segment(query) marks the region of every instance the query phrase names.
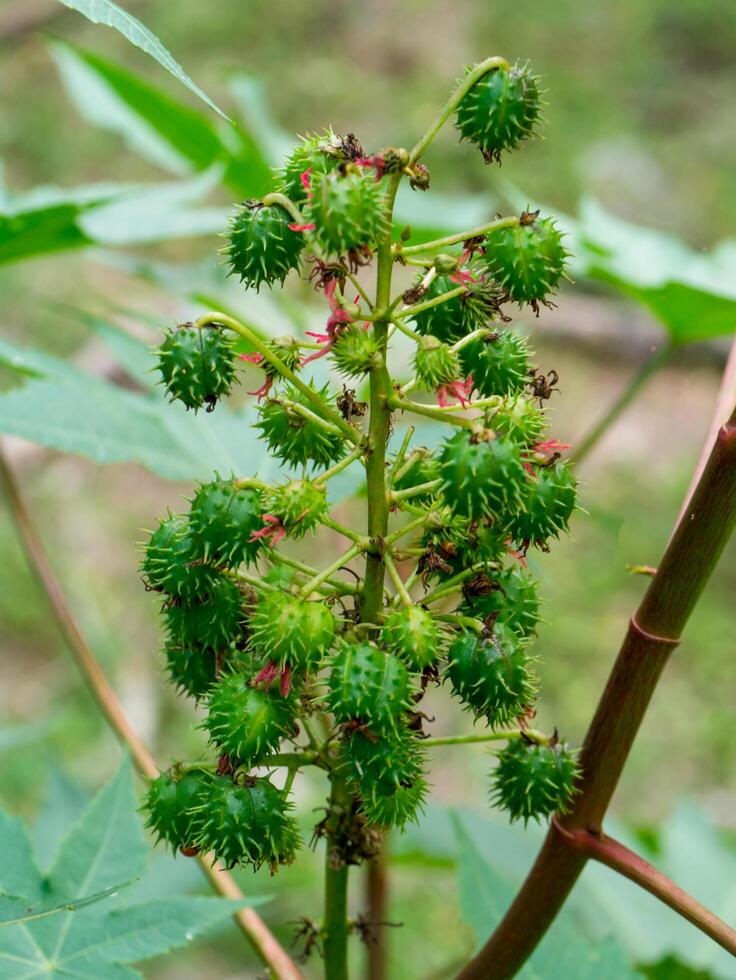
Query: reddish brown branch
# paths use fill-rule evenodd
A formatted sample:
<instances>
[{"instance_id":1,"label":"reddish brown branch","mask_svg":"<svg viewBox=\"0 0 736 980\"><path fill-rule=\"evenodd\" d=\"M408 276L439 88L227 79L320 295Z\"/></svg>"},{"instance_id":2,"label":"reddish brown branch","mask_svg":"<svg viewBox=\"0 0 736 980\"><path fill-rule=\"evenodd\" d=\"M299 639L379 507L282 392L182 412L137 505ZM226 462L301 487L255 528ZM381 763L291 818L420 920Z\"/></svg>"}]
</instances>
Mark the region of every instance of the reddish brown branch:
<instances>
[{"instance_id":1,"label":"reddish brown branch","mask_svg":"<svg viewBox=\"0 0 736 980\"><path fill-rule=\"evenodd\" d=\"M387 980L387 929L381 925L387 918L388 892L387 849L390 841L386 837L380 854L367 865L365 880L367 915L368 921L375 924L375 941L367 945L367 968L366 975L369 980Z\"/></svg>"},{"instance_id":2,"label":"reddish brown branch","mask_svg":"<svg viewBox=\"0 0 736 980\"><path fill-rule=\"evenodd\" d=\"M583 745L580 759L582 778L570 812L559 818L559 825L569 832L584 831L600 835L602 822L634 740L665 665L736 524L736 408L726 425L721 426L698 485L632 620ZM558 831L550 830L533 867L502 922L474 960L459 975L460 980L505 980L515 975L551 925L584 866L588 855L561 845Z\"/></svg>"},{"instance_id":3,"label":"reddish brown branch","mask_svg":"<svg viewBox=\"0 0 736 980\"><path fill-rule=\"evenodd\" d=\"M616 840L604 834L595 834L587 830L569 830L561 826L556 817L552 819L552 829L558 833L561 843L586 858L595 860L618 872L649 892L711 938L730 953L736 956L736 931L715 915L665 875L635 853Z\"/></svg>"}]
</instances>

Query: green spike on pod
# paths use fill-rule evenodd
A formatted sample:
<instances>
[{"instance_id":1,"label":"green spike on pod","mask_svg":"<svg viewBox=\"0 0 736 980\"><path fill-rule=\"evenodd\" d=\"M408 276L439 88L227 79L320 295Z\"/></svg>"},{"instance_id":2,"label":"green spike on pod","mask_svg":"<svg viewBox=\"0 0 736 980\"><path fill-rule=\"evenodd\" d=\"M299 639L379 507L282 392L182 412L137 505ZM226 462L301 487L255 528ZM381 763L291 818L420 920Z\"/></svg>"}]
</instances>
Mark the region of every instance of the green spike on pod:
<instances>
[{"instance_id":1,"label":"green spike on pod","mask_svg":"<svg viewBox=\"0 0 736 980\"><path fill-rule=\"evenodd\" d=\"M568 253L562 242L562 234L551 218L537 219L531 214L529 219L514 227L498 228L488 234L485 245L484 258L489 273L505 290L510 298L519 304L528 303L534 306L538 303L545 303L557 287L564 274Z\"/></svg>"},{"instance_id":2,"label":"green spike on pod","mask_svg":"<svg viewBox=\"0 0 736 980\"><path fill-rule=\"evenodd\" d=\"M417 379L424 389L432 391L461 377L461 368L459 355L446 344L433 335L426 335L418 343L414 357L414 368Z\"/></svg>"},{"instance_id":3,"label":"green spike on pod","mask_svg":"<svg viewBox=\"0 0 736 980\"><path fill-rule=\"evenodd\" d=\"M537 692L537 681L532 670L533 659L527 654L524 640L505 625L496 624L491 635L487 637L469 632L460 633L449 649L447 673L453 692L476 718L483 718L493 727L507 725L526 713L533 705Z\"/></svg>"},{"instance_id":4,"label":"green spike on pod","mask_svg":"<svg viewBox=\"0 0 736 980\"><path fill-rule=\"evenodd\" d=\"M486 162L501 161L501 153L513 150L534 134L534 128L540 118L541 104L538 80L526 66L515 65L511 67L496 67L481 77L464 96L457 107L456 125L462 139L467 139L478 145Z\"/></svg>"},{"instance_id":5,"label":"green spike on pod","mask_svg":"<svg viewBox=\"0 0 736 980\"><path fill-rule=\"evenodd\" d=\"M263 527L261 493L254 488L240 485L235 479L224 480L219 478L199 486L192 501L189 520L199 554L206 560L232 567L255 561L263 541L252 536Z\"/></svg>"},{"instance_id":6,"label":"green spike on pod","mask_svg":"<svg viewBox=\"0 0 736 980\"><path fill-rule=\"evenodd\" d=\"M366 329L364 325L359 323L351 323L339 332L331 348L331 356L339 372L348 377L359 377L369 372L381 354L381 347L372 328Z\"/></svg>"},{"instance_id":7,"label":"green spike on pod","mask_svg":"<svg viewBox=\"0 0 736 980\"><path fill-rule=\"evenodd\" d=\"M223 675L208 697L207 714L200 727L207 731L211 741L220 751L248 768L259 764L272 752L277 749L281 739L294 734L293 701L253 687L249 678L238 672Z\"/></svg>"},{"instance_id":8,"label":"green spike on pod","mask_svg":"<svg viewBox=\"0 0 736 980\"><path fill-rule=\"evenodd\" d=\"M184 515L169 515L160 521L157 528L151 533L140 568L144 580L149 589L184 598L192 598L205 595L218 578L218 571L199 557L194 537L191 532L188 520Z\"/></svg>"},{"instance_id":9,"label":"green spike on pod","mask_svg":"<svg viewBox=\"0 0 736 980\"><path fill-rule=\"evenodd\" d=\"M522 507L509 519L508 530L514 541L525 546L530 544L545 548L550 538L556 538L568 528L569 521L577 505L578 484L569 463L558 462L550 466L534 468L534 476L528 475L522 496Z\"/></svg>"},{"instance_id":10,"label":"green spike on pod","mask_svg":"<svg viewBox=\"0 0 736 980\"><path fill-rule=\"evenodd\" d=\"M214 324L207 324L199 328L191 323L185 323L167 333L157 352L157 366L167 393L174 400L181 401L187 408L196 411L202 407L211 412L220 398L229 394L236 375L236 355L232 340L224 329Z\"/></svg>"},{"instance_id":11,"label":"green spike on pod","mask_svg":"<svg viewBox=\"0 0 736 980\"><path fill-rule=\"evenodd\" d=\"M508 439L494 438L488 432L478 435L462 430L445 442L440 458L441 474L444 482L443 491L448 502L455 513L476 520L493 517L505 517L519 510L527 478L518 446Z\"/></svg>"},{"instance_id":12,"label":"green spike on pod","mask_svg":"<svg viewBox=\"0 0 736 980\"><path fill-rule=\"evenodd\" d=\"M164 773L150 781L144 803L144 808L147 813L146 826L151 829L158 839L170 845L175 852L179 849L194 846L200 827L200 817L193 811L202 805L208 797L213 777L205 770L193 770L184 774Z\"/></svg>"},{"instance_id":13,"label":"green spike on pod","mask_svg":"<svg viewBox=\"0 0 736 980\"><path fill-rule=\"evenodd\" d=\"M450 344L457 342L475 329L485 326L488 321L494 319L498 312L501 293L497 285L488 279L483 273L482 267L476 261L469 270L474 280L466 284L466 292L456 295L439 304L417 312L412 316L417 330L421 335L433 335L441 341ZM458 284L448 275L439 274L433 279L422 296L421 303L436 299L447 293L458 288Z\"/></svg>"},{"instance_id":14,"label":"green spike on pod","mask_svg":"<svg viewBox=\"0 0 736 980\"><path fill-rule=\"evenodd\" d=\"M396 827L402 828L409 822L416 822L423 807L428 788L425 774L426 758L419 739L403 726L394 734L368 738L358 730L346 740L344 752L344 767L349 785L360 800L360 808L369 823L384 828Z\"/></svg>"},{"instance_id":15,"label":"green spike on pod","mask_svg":"<svg viewBox=\"0 0 736 980\"><path fill-rule=\"evenodd\" d=\"M384 190L372 172L360 172L353 168L344 173L337 171L319 175L311 181L311 196L304 210L305 222L315 225L314 237L329 256L337 256L370 248L387 233L389 226Z\"/></svg>"},{"instance_id":16,"label":"green spike on pod","mask_svg":"<svg viewBox=\"0 0 736 980\"><path fill-rule=\"evenodd\" d=\"M502 624L521 636L528 637L535 633L539 620L539 607L538 584L527 572L514 568L508 568L491 573L489 586L480 595L467 595L466 610L468 615L481 620L490 620L498 624Z\"/></svg>"},{"instance_id":17,"label":"green spike on pod","mask_svg":"<svg viewBox=\"0 0 736 980\"><path fill-rule=\"evenodd\" d=\"M555 741L549 744L539 744L522 738L509 743L498 755L498 763L492 773L491 802L508 812L511 822L522 818L525 824L531 819L541 822L555 812L562 813L567 811L575 790L579 772L576 756L563 742Z\"/></svg>"},{"instance_id":18,"label":"green spike on pod","mask_svg":"<svg viewBox=\"0 0 736 980\"><path fill-rule=\"evenodd\" d=\"M309 532L314 531L328 514L329 510L325 487L308 480L292 480L271 489L267 497L266 508L270 514L277 518L289 537L299 539Z\"/></svg>"},{"instance_id":19,"label":"green spike on pod","mask_svg":"<svg viewBox=\"0 0 736 980\"><path fill-rule=\"evenodd\" d=\"M290 228L295 222L293 217L279 204L265 204L256 200L249 200L237 207L231 218L227 235L228 243L222 251L226 256L231 275L236 275L245 286L259 289L263 283L270 287L276 282L283 283L289 272L298 268L304 244L303 234Z\"/></svg>"},{"instance_id":20,"label":"green spike on pod","mask_svg":"<svg viewBox=\"0 0 736 980\"><path fill-rule=\"evenodd\" d=\"M211 589L206 598L191 602L170 598L163 608L165 623L170 642L185 647L223 649L239 638L242 631L243 617L240 591L234 582L223 578Z\"/></svg>"},{"instance_id":21,"label":"green spike on pod","mask_svg":"<svg viewBox=\"0 0 736 980\"><path fill-rule=\"evenodd\" d=\"M300 137L300 142L293 147L282 169L276 173L276 190L284 194L300 208L304 207L308 200L308 192L312 181L335 170L341 160L346 159L344 149L344 139L334 133L330 128L319 134L308 134Z\"/></svg>"},{"instance_id":22,"label":"green spike on pod","mask_svg":"<svg viewBox=\"0 0 736 980\"><path fill-rule=\"evenodd\" d=\"M299 670L310 671L318 668L321 660L334 643L337 623L331 609L324 602L301 599L288 593L272 592L261 598L250 620L250 644L252 649L266 660Z\"/></svg>"},{"instance_id":23,"label":"green spike on pod","mask_svg":"<svg viewBox=\"0 0 736 980\"><path fill-rule=\"evenodd\" d=\"M464 374L472 374L476 389L484 397L515 395L522 391L529 381L531 351L527 340L519 334L509 331L499 331L472 342L461 350L460 357Z\"/></svg>"},{"instance_id":24,"label":"green spike on pod","mask_svg":"<svg viewBox=\"0 0 736 980\"><path fill-rule=\"evenodd\" d=\"M325 468L342 459L346 451L344 437L338 432L329 431L314 420L276 398L267 400L261 407L257 424L271 452L284 462L294 466L311 464L318 468ZM314 407L310 399L297 389L287 385L282 393L285 399L313 412ZM311 385L316 394L331 407L335 407L335 397L330 395L328 384L319 389Z\"/></svg>"},{"instance_id":25,"label":"green spike on pod","mask_svg":"<svg viewBox=\"0 0 736 980\"><path fill-rule=\"evenodd\" d=\"M396 730L400 717L411 705L411 682L406 666L398 657L388 654L369 643L344 643L333 658L325 700L339 724L359 720L377 732L390 732Z\"/></svg>"},{"instance_id":26,"label":"green spike on pod","mask_svg":"<svg viewBox=\"0 0 736 980\"><path fill-rule=\"evenodd\" d=\"M522 448L529 448L539 441L547 425L544 411L537 406L531 398L521 393L511 396L507 396L497 408L487 413L485 422L498 436L506 438Z\"/></svg>"},{"instance_id":27,"label":"green spike on pod","mask_svg":"<svg viewBox=\"0 0 736 980\"><path fill-rule=\"evenodd\" d=\"M387 613L380 636L381 643L391 653L399 657L412 671L419 672L434 665L442 655L447 640L437 622L428 611L416 605L399 607Z\"/></svg>"}]
</instances>

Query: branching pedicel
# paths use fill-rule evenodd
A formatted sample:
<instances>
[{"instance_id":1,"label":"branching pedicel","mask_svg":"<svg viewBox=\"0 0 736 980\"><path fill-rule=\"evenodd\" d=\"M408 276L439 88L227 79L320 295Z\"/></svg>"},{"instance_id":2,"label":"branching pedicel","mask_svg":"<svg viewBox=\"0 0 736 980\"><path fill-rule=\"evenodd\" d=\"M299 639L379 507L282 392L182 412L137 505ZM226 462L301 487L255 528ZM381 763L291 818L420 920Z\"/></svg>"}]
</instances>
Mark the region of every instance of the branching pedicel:
<instances>
[{"instance_id":1,"label":"branching pedicel","mask_svg":"<svg viewBox=\"0 0 736 980\"><path fill-rule=\"evenodd\" d=\"M577 776L574 754L558 739L530 728L538 686L529 645L538 621L537 586L524 568L527 548L545 549L566 527L576 505L576 480L560 453L568 448L547 437L544 404L551 385L533 364L527 341L508 328L510 304L545 305L564 274L565 250L554 222L529 211L433 242L412 245L409 229L392 242L392 206L401 179L426 192L430 174L418 158L453 112L462 138L476 142L489 163L530 137L541 110L537 82L529 70L494 57L470 70L423 139L411 152L393 147L368 156L354 136L314 135L303 138L277 176L275 192L236 209L225 250L231 269L248 288L281 284L290 272L305 271L330 308L324 332L303 341L288 337L263 342L248 326L217 312L168 333L157 354L166 391L189 408L212 410L236 380L235 333L254 350L244 358L264 370L258 427L269 450L296 475L272 486L247 477L215 478L197 489L188 514L165 517L150 537L141 567L148 587L162 594L168 668L174 685L206 707L204 723L215 756L212 765L178 763L151 784L147 801L150 825L163 840L186 853L210 850L228 866L291 863L300 842L289 799L294 774L305 765L323 769L331 784L326 816L314 833L327 839L327 888L322 937L328 977L346 975L346 867L376 855L382 832L417 818L426 795L427 749L434 743L422 730L421 701L429 684L445 683L473 717L491 727L490 740L508 740L491 777L493 800L515 819L542 819L569 804ZM343 527L330 516L329 480L349 464L366 468L367 529ZM280 544L315 532L321 525L343 534L349 547L330 567L319 571L287 556ZM452 428L437 452L413 445L411 427L393 455L388 455L393 419L414 413ZM316 386L307 376L310 363L324 356L349 381L370 380L369 406L356 400L354 390ZM402 386L390 375L387 359L396 330L415 342L414 378ZM397 296L390 292L395 264L418 268L415 284ZM374 298L370 299L355 273L371 263L377 268ZM358 584L343 570L362 556L366 567ZM436 405L409 397L416 390L435 394ZM270 777L279 766L288 774L279 789Z\"/></svg>"}]
</instances>

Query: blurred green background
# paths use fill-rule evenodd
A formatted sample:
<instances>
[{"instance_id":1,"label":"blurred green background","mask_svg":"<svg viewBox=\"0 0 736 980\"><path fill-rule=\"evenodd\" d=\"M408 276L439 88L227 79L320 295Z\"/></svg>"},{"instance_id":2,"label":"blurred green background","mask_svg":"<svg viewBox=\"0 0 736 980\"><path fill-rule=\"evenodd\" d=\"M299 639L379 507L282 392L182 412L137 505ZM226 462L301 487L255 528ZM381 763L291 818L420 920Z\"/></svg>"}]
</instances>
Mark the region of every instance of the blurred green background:
<instances>
[{"instance_id":1,"label":"blurred green background","mask_svg":"<svg viewBox=\"0 0 736 980\"><path fill-rule=\"evenodd\" d=\"M132 0L126 6L144 20L202 86L227 108L227 79L242 71L261 82L272 112L287 132L302 132L323 127L355 131L366 145L410 144L419 136L465 65L495 53L531 62L548 89L545 135L498 168L484 167L475 148L459 144L447 127L428 156L434 189L442 193L501 194L503 177L555 210L575 214L579 198L589 194L615 215L678 235L704 255L736 227L736 70L736 6L726 0L621 0L615 5L566 0L553 4L483 2L234 0ZM678 511L708 427L727 345L725 340L683 348L614 427L581 468L586 513L578 516L571 536L533 562L547 600L538 645L543 683L540 723L579 743L644 581L627 573L626 564L656 564ZM189 729L194 713L165 686L159 671L156 604L138 582L136 543L156 516L188 491L131 464L106 467L13 440L9 448L53 560L80 622L111 676L132 721L162 759L198 752L202 737ZM695 801L721 835L736 835L736 743L733 738L733 673L736 552L732 542L660 686L616 798L615 815L630 825L651 830L670 818L684 797ZM30 818L42 807L51 779L90 793L114 769L118 753L65 652L4 513L0 515L0 671L4 680L0 697L0 790L3 805ZM111 134L81 121L63 89L48 46L52 36L63 37L126 66L179 100L189 98L162 70L118 37L51 3L5 0L0 8L0 152L7 186L18 192L46 183L66 187L99 181L154 181L161 173ZM552 401L554 434L575 445L664 335L662 326L620 295L584 279L538 321L523 315L545 368L559 371L562 393ZM437 752L430 829L397 848L393 919L408 921L392 938L394 976L423 978L473 947L455 911L452 847L426 845L444 807L460 803L471 813L484 814L489 762L485 750L449 748ZM103 298L142 311L165 327L186 310L179 301L80 252L0 267L2 337L73 358L93 371L110 371L109 355L80 322L59 310L59 303L87 309ZM234 936L147 967L147 977L252 977L259 972ZM281 896L269 916L279 923L313 909L318 862L307 860L275 882L257 883ZM173 261L216 262L217 239L207 236L137 253ZM468 729L468 720L441 690L430 698L438 735ZM305 826L321 789L306 782L299 789ZM161 873L189 886L197 875L169 862ZM415 917L416 895L423 899L423 922Z\"/></svg>"}]
</instances>

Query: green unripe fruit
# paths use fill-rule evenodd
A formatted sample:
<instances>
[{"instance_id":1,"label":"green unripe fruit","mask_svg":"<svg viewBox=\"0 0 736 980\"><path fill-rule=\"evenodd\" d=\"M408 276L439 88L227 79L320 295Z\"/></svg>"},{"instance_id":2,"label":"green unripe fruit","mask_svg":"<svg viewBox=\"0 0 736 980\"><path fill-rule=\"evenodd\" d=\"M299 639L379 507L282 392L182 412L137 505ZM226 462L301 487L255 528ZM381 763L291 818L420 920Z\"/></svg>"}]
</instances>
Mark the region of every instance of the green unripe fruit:
<instances>
[{"instance_id":1,"label":"green unripe fruit","mask_svg":"<svg viewBox=\"0 0 736 980\"><path fill-rule=\"evenodd\" d=\"M229 244L222 250L227 257L231 275L237 275L246 287L255 287L257 291L264 282L268 287L278 281L283 283L289 272L298 267L304 244L303 233L291 230L289 226L294 223L294 218L278 204L265 205L255 200L248 200L236 210L231 220L228 234Z\"/></svg>"},{"instance_id":2,"label":"green unripe fruit","mask_svg":"<svg viewBox=\"0 0 736 980\"><path fill-rule=\"evenodd\" d=\"M534 127L540 117L541 107L538 79L525 66L494 68L477 81L463 97L457 108L456 125L463 139L468 139L478 145L486 162L500 161L502 152L513 150L533 134Z\"/></svg>"},{"instance_id":3,"label":"green unripe fruit","mask_svg":"<svg viewBox=\"0 0 736 980\"><path fill-rule=\"evenodd\" d=\"M277 399L268 399L260 409L260 418L256 424L261 430L271 452L284 462L296 466L312 464L316 467L325 468L338 461L345 455L345 441L340 433L328 431L317 422L288 405L284 405ZM288 385L283 393L286 399L313 412L312 402L301 392ZM334 396L330 396L327 384L320 390L313 388L320 397L333 407L335 403Z\"/></svg>"},{"instance_id":4,"label":"green unripe fruit","mask_svg":"<svg viewBox=\"0 0 736 980\"><path fill-rule=\"evenodd\" d=\"M511 440L477 438L470 432L462 430L446 441L440 458L441 474L444 482L443 491L448 502L455 513L478 520L496 515L514 514L521 506L522 492L527 479L518 447Z\"/></svg>"},{"instance_id":5,"label":"green unripe fruit","mask_svg":"<svg viewBox=\"0 0 736 980\"><path fill-rule=\"evenodd\" d=\"M381 348L373 329L366 330L362 324L353 323L340 330L331 349L331 355L338 370L344 375L350 377L358 377L367 373L376 362L380 355Z\"/></svg>"},{"instance_id":6,"label":"green unripe fruit","mask_svg":"<svg viewBox=\"0 0 736 980\"><path fill-rule=\"evenodd\" d=\"M190 602L172 600L164 607L164 616L170 642L184 647L224 649L240 634L243 617L240 592L234 582L223 578L215 584L206 597L198 601Z\"/></svg>"},{"instance_id":7,"label":"green unripe fruit","mask_svg":"<svg viewBox=\"0 0 736 980\"><path fill-rule=\"evenodd\" d=\"M293 480L283 485L273 488L268 499L268 512L277 518L289 537L296 539L302 538L306 533L315 529L328 514L329 508L326 496L326 488L306 480Z\"/></svg>"},{"instance_id":8,"label":"green unripe fruit","mask_svg":"<svg viewBox=\"0 0 736 980\"><path fill-rule=\"evenodd\" d=\"M453 575L481 562L499 562L504 558L508 549L507 543L508 533L502 525L480 521L473 521L453 513L449 505L431 510L422 540L422 546L430 551L425 563L426 571L441 577Z\"/></svg>"},{"instance_id":9,"label":"green unripe fruit","mask_svg":"<svg viewBox=\"0 0 736 980\"><path fill-rule=\"evenodd\" d=\"M411 488L437 480L440 476L439 462L429 450L422 447L415 451L419 454L412 459L408 459L398 470L392 481L392 488L398 491ZM412 501L420 501L435 494L437 490L412 497Z\"/></svg>"},{"instance_id":10,"label":"green unripe fruit","mask_svg":"<svg viewBox=\"0 0 736 980\"><path fill-rule=\"evenodd\" d=\"M486 638L470 632L460 634L448 650L448 674L453 692L477 718L483 718L493 727L509 724L524 714L532 705L536 697L537 683L531 667L532 663L522 639L505 626L497 624L491 636Z\"/></svg>"},{"instance_id":11,"label":"green unripe fruit","mask_svg":"<svg viewBox=\"0 0 736 980\"><path fill-rule=\"evenodd\" d=\"M333 659L329 680L329 689L325 699L338 723L360 720L376 732L395 732L402 714L410 707L411 686L406 666L397 657L387 654L368 643L349 644L345 643Z\"/></svg>"},{"instance_id":12,"label":"green unripe fruit","mask_svg":"<svg viewBox=\"0 0 736 980\"><path fill-rule=\"evenodd\" d=\"M477 265L471 270L478 280L467 285L465 293L459 294L435 306L420 311L412 316L418 332L423 335L431 335L448 344L454 343L476 329L483 326L498 313L499 288L480 274ZM423 296L421 302L426 302L458 288L458 284L447 275L437 275L432 281Z\"/></svg>"},{"instance_id":13,"label":"green unripe fruit","mask_svg":"<svg viewBox=\"0 0 736 980\"><path fill-rule=\"evenodd\" d=\"M414 358L414 368L417 379L424 388L432 391L461 377L461 369L459 355L436 337L427 334L417 346Z\"/></svg>"},{"instance_id":14,"label":"green unripe fruit","mask_svg":"<svg viewBox=\"0 0 736 980\"><path fill-rule=\"evenodd\" d=\"M514 541L544 547L549 540L567 529L570 518L576 507L577 497L577 481L569 465L561 461L551 466L535 468L535 477L528 476L522 498L522 508L509 520L508 529Z\"/></svg>"},{"instance_id":15,"label":"green unripe fruit","mask_svg":"<svg viewBox=\"0 0 736 980\"><path fill-rule=\"evenodd\" d=\"M333 171L343 157L339 139L331 129L321 134L312 134L300 137L301 142L292 148L283 168L276 176L276 190L284 194L301 209L307 204L308 193L301 176L307 174L306 180L309 184L323 175Z\"/></svg>"},{"instance_id":16,"label":"green unripe fruit","mask_svg":"<svg viewBox=\"0 0 736 980\"><path fill-rule=\"evenodd\" d=\"M349 738L345 746L345 766L349 786L360 798L362 811L370 823L384 828L395 827L403 828L407 822L416 821L423 805L427 790L425 774L425 756L418 739L403 728L397 735L384 736L373 742L358 731Z\"/></svg>"},{"instance_id":17,"label":"green unripe fruit","mask_svg":"<svg viewBox=\"0 0 736 980\"><path fill-rule=\"evenodd\" d=\"M475 386L481 395L485 397L512 395L521 391L529 381L530 369L529 359L531 354L527 340L520 335L509 331L500 331L488 337L474 341L461 350L460 355L463 373L472 374Z\"/></svg>"},{"instance_id":18,"label":"green unripe fruit","mask_svg":"<svg viewBox=\"0 0 736 980\"><path fill-rule=\"evenodd\" d=\"M262 545L261 539L253 539L253 534L263 527L262 509L259 493L251 488L239 486L237 481L218 479L199 487L192 501L189 520L192 532L196 539L198 552L207 560L233 567L254 561Z\"/></svg>"},{"instance_id":19,"label":"green unripe fruit","mask_svg":"<svg viewBox=\"0 0 736 980\"><path fill-rule=\"evenodd\" d=\"M266 778L247 777L240 785L221 778L211 782L207 799L198 813L199 835L196 842L201 851L211 851L229 869L237 865L251 865L256 870L265 863L274 871L279 864L288 864L292 862L300 842L297 826L290 814L291 805L277 788Z\"/></svg>"},{"instance_id":20,"label":"green unripe fruit","mask_svg":"<svg viewBox=\"0 0 736 980\"><path fill-rule=\"evenodd\" d=\"M218 654L212 649L187 647L175 642L166 642L164 652L167 669L172 683L176 689L197 700L204 696L217 680Z\"/></svg>"},{"instance_id":21,"label":"green unripe fruit","mask_svg":"<svg viewBox=\"0 0 736 980\"><path fill-rule=\"evenodd\" d=\"M149 783L144 805L147 815L146 826L152 830L158 841L162 840L171 846L173 850L193 846L199 831L199 819L196 811L208 797L212 777L204 770L193 770L177 778L165 772Z\"/></svg>"},{"instance_id":22,"label":"green unripe fruit","mask_svg":"<svg viewBox=\"0 0 736 980\"><path fill-rule=\"evenodd\" d=\"M336 620L330 608L323 602L306 600L280 592L270 592L260 601L253 614L250 624L252 648L267 660L296 669L308 671L315 669L334 642L336 630Z\"/></svg>"},{"instance_id":23,"label":"green unripe fruit","mask_svg":"<svg viewBox=\"0 0 736 980\"><path fill-rule=\"evenodd\" d=\"M565 271L565 262L568 254L562 242L562 233L557 229L553 220L547 218L509 228L499 228L488 235L484 255L489 273L507 292L510 298L519 304L544 302L557 287Z\"/></svg>"},{"instance_id":24,"label":"green unripe fruit","mask_svg":"<svg viewBox=\"0 0 736 980\"><path fill-rule=\"evenodd\" d=\"M290 335L285 335L271 339L267 345L271 352L277 356L287 368L294 372L298 371L301 365L302 353L297 338ZM273 374L277 373L265 359L262 364L264 371L268 374Z\"/></svg>"},{"instance_id":25,"label":"green unripe fruit","mask_svg":"<svg viewBox=\"0 0 736 980\"><path fill-rule=\"evenodd\" d=\"M493 574L494 581L492 590L486 594L469 597L467 601L468 615L484 621L493 616L495 623L504 625L521 636L527 637L535 633L539 619L538 583L528 574L513 568L507 568Z\"/></svg>"},{"instance_id":26,"label":"green unripe fruit","mask_svg":"<svg viewBox=\"0 0 736 980\"><path fill-rule=\"evenodd\" d=\"M181 515L171 515L160 521L158 527L151 533L140 568L145 582L150 589L185 598L192 598L205 594L217 578L217 572L198 557L187 518Z\"/></svg>"},{"instance_id":27,"label":"green unripe fruit","mask_svg":"<svg viewBox=\"0 0 736 980\"><path fill-rule=\"evenodd\" d=\"M293 707L289 700L250 686L249 679L239 673L232 673L221 678L210 694L207 707L207 715L201 726L208 732L211 741L219 750L248 768L259 764L272 752L277 749L281 739L295 733L292 711Z\"/></svg>"},{"instance_id":28,"label":"green unripe fruit","mask_svg":"<svg viewBox=\"0 0 736 980\"><path fill-rule=\"evenodd\" d=\"M498 409L488 412L486 419L486 423L497 435L517 444L522 448L528 448L538 442L546 426L545 413L535 405L533 401L521 394L510 397L506 397Z\"/></svg>"},{"instance_id":29,"label":"green unripe fruit","mask_svg":"<svg viewBox=\"0 0 736 980\"><path fill-rule=\"evenodd\" d=\"M523 737L509 743L498 755L498 763L492 774L492 802L508 811L511 821L523 818L525 825L530 818L541 822L555 812L562 813L567 811L576 787L579 771L575 754L563 743L544 745L527 741Z\"/></svg>"},{"instance_id":30,"label":"green unripe fruit","mask_svg":"<svg viewBox=\"0 0 736 980\"><path fill-rule=\"evenodd\" d=\"M388 232L389 222L383 187L375 179L373 173L348 172L334 172L317 176L311 183L311 197L304 210L305 222L315 224L314 237L327 254L337 256L370 247Z\"/></svg>"},{"instance_id":31,"label":"green unripe fruit","mask_svg":"<svg viewBox=\"0 0 736 980\"><path fill-rule=\"evenodd\" d=\"M167 334L157 351L159 371L167 393L174 400L179 400L189 409L197 410L205 405L208 412L213 410L219 398L228 395L235 379L236 371L236 355L232 341L224 330L214 325L206 325L200 328L190 323L185 323Z\"/></svg>"},{"instance_id":32,"label":"green unripe fruit","mask_svg":"<svg viewBox=\"0 0 736 980\"><path fill-rule=\"evenodd\" d=\"M389 612L385 618L381 635L381 642L389 652L401 658L411 671L420 672L434 664L442 654L444 643L444 638L437 623L428 611L416 605L399 607Z\"/></svg>"}]
</instances>

